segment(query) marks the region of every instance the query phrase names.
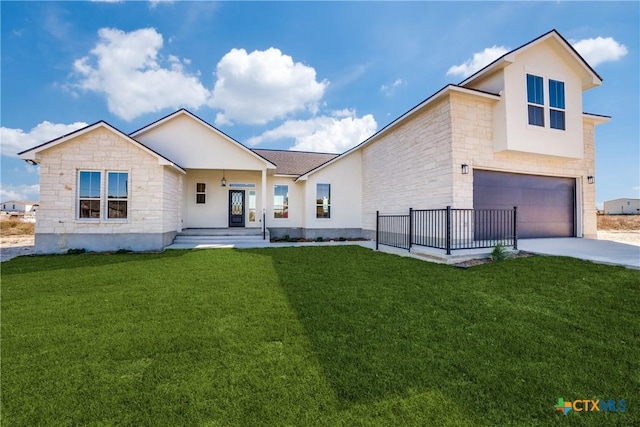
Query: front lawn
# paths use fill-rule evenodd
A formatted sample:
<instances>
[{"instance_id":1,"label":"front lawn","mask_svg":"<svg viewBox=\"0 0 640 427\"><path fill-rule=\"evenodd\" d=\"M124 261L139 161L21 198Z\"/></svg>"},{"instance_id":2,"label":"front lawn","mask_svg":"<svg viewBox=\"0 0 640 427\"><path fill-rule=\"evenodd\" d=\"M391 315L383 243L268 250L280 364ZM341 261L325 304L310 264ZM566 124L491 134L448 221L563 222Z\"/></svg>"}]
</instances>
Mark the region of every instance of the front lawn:
<instances>
[{"instance_id":1,"label":"front lawn","mask_svg":"<svg viewBox=\"0 0 640 427\"><path fill-rule=\"evenodd\" d=\"M2 263L1 361L2 425L239 425L246 426L317 425L431 425L435 426L518 425L640 425L640 271L554 257L528 257L463 269L375 252L355 246L240 250L167 251L161 254L92 254L19 258ZM565 400L625 399L625 412L569 412L566 417L553 408L561 396Z\"/></svg>"}]
</instances>

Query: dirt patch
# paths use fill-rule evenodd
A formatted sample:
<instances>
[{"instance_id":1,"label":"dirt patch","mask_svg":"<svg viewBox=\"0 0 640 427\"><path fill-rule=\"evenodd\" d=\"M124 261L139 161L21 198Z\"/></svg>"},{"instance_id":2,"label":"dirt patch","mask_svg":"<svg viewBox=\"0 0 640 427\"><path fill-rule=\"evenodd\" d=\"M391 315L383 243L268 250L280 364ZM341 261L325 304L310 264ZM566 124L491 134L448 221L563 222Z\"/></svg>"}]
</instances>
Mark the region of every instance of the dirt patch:
<instances>
[{"instance_id":1,"label":"dirt patch","mask_svg":"<svg viewBox=\"0 0 640 427\"><path fill-rule=\"evenodd\" d=\"M23 222L19 220L11 219L4 219L0 221L0 236L4 237L9 236L30 235L34 234L35 223L29 222Z\"/></svg>"},{"instance_id":2,"label":"dirt patch","mask_svg":"<svg viewBox=\"0 0 640 427\"><path fill-rule=\"evenodd\" d=\"M34 235L16 235L14 236L4 236L0 238L0 261L5 261L21 255L30 255L34 253Z\"/></svg>"},{"instance_id":3,"label":"dirt patch","mask_svg":"<svg viewBox=\"0 0 640 427\"><path fill-rule=\"evenodd\" d=\"M624 231L620 230L600 231L600 229L597 233L598 240L607 240L631 245L640 246L640 231Z\"/></svg>"},{"instance_id":4,"label":"dirt patch","mask_svg":"<svg viewBox=\"0 0 640 427\"><path fill-rule=\"evenodd\" d=\"M597 215L597 227L598 231L602 230L612 231L610 230L623 231L631 231L640 232L640 215Z\"/></svg>"}]
</instances>

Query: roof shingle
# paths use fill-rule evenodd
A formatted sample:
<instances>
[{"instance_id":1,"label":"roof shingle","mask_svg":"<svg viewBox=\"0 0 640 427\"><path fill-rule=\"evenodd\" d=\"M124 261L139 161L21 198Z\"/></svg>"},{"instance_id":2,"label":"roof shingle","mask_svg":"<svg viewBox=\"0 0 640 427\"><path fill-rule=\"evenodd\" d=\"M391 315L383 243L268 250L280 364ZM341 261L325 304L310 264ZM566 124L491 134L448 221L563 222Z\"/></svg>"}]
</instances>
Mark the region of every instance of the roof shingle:
<instances>
[{"instance_id":1,"label":"roof shingle","mask_svg":"<svg viewBox=\"0 0 640 427\"><path fill-rule=\"evenodd\" d=\"M283 150L257 149L251 150L277 166L275 174L286 175L292 175L299 176L333 159L338 156L337 154L306 152Z\"/></svg>"}]
</instances>

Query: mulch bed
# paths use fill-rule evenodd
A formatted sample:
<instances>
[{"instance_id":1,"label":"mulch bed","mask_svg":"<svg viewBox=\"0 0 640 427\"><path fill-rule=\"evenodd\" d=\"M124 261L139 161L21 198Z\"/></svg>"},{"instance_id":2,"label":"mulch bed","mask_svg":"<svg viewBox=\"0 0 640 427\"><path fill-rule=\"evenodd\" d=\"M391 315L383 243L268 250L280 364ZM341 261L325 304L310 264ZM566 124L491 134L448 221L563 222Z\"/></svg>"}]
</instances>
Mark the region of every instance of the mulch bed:
<instances>
[{"instance_id":1,"label":"mulch bed","mask_svg":"<svg viewBox=\"0 0 640 427\"><path fill-rule=\"evenodd\" d=\"M463 268L467 268L479 265L491 263L494 261L490 258L481 258L479 259L473 259L459 263L453 265L453 266ZM507 259L521 258L526 257L535 256L535 254L528 252L523 251L519 251L518 253L512 255Z\"/></svg>"}]
</instances>

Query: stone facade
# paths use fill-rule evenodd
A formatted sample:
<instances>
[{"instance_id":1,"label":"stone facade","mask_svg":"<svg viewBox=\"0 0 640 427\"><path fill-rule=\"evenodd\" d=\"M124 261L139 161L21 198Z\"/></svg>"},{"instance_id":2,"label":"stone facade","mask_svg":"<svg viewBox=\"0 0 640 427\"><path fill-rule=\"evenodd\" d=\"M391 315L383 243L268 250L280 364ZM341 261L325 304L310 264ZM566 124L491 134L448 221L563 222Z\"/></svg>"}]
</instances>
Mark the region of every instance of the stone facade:
<instances>
[{"instance_id":1,"label":"stone facade","mask_svg":"<svg viewBox=\"0 0 640 427\"><path fill-rule=\"evenodd\" d=\"M362 149L362 227L368 237L375 228L376 212L391 214L408 212L409 208L421 209L442 208L453 203L453 177L451 141L452 132L450 103L445 99L423 109L401 124Z\"/></svg>"},{"instance_id":2,"label":"stone facade","mask_svg":"<svg viewBox=\"0 0 640 427\"><path fill-rule=\"evenodd\" d=\"M167 241L171 240L180 227L181 216L180 209L182 178L178 172L158 163L158 158L146 152L112 131L99 127L64 143L50 148L40 154L40 204L43 208L37 212L36 233L36 253L49 253L64 252L70 249L103 250L161 250ZM102 186L101 219L78 219L78 175L80 170L101 172ZM104 215L106 171L129 172L128 219L106 219ZM105 238L94 238L101 235Z\"/></svg>"}]
</instances>

